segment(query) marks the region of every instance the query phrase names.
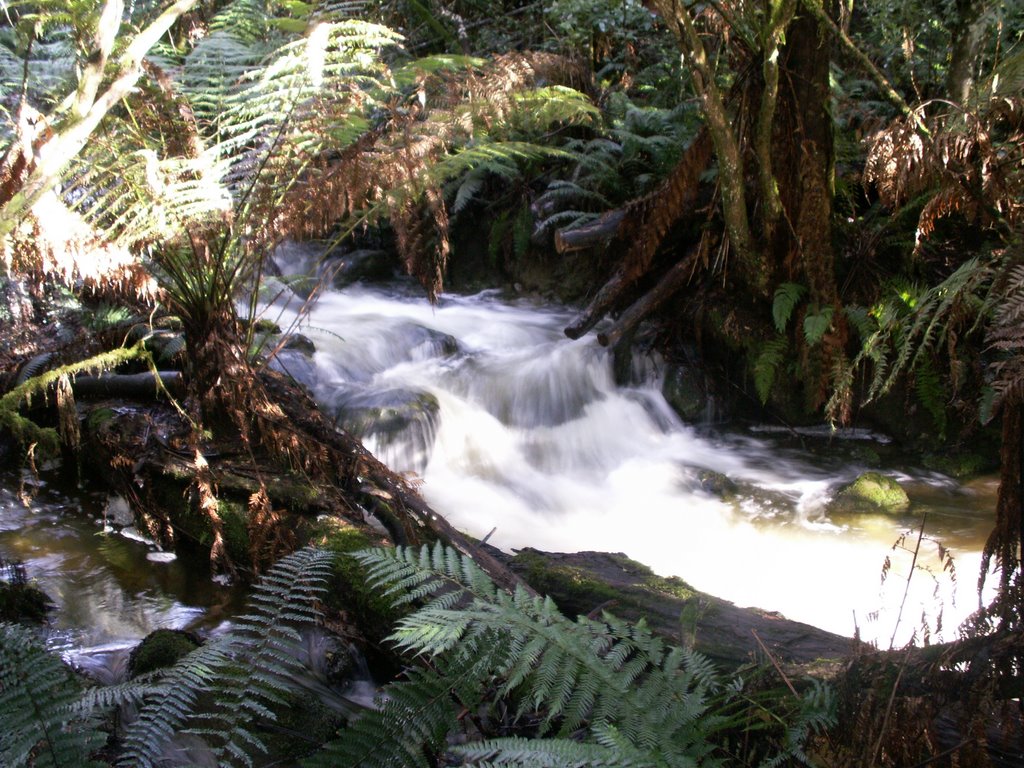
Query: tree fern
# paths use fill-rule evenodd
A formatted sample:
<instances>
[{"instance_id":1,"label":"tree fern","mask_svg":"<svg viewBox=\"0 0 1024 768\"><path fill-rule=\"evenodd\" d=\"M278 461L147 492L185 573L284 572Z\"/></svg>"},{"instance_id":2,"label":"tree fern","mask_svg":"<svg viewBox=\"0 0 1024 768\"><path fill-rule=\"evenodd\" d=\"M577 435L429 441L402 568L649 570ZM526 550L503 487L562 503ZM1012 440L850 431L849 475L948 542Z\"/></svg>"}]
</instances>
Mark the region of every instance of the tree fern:
<instances>
[{"instance_id":1,"label":"tree fern","mask_svg":"<svg viewBox=\"0 0 1024 768\"><path fill-rule=\"evenodd\" d=\"M24 628L8 624L0 624L0 723L0 765L15 767L29 765L73 768L103 765L90 759L91 755L105 744L106 736L98 730L96 721L74 713L78 687L72 675L57 658L46 651L32 632Z\"/></svg>"}]
</instances>

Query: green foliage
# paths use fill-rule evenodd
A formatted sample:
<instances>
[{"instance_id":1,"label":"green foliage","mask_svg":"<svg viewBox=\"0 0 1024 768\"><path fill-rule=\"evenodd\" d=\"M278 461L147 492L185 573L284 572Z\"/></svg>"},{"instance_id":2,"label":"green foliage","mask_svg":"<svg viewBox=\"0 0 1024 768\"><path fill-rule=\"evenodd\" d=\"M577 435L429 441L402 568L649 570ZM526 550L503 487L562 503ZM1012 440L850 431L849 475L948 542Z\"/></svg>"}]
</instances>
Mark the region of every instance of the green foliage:
<instances>
[{"instance_id":1,"label":"green foliage","mask_svg":"<svg viewBox=\"0 0 1024 768\"><path fill-rule=\"evenodd\" d=\"M208 746L220 765L253 765L253 756L267 749L254 727L255 722L276 720L275 708L285 704L284 693L293 688L293 678L302 672L300 628L315 624L318 616L317 603L325 589L333 554L306 548L278 561L249 597L249 610L238 618L232 632L188 654L161 679L159 694L148 702L138 720L129 729L125 741L124 765L153 766L172 735L181 730L198 737ZM209 709L196 706L201 699L211 705Z\"/></svg>"},{"instance_id":2,"label":"green foliage","mask_svg":"<svg viewBox=\"0 0 1024 768\"><path fill-rule=\"evenodd\" d=\"M834 309L833 307L825 307L818 311L809 311L805 314L803 326L805 340L809 346L815 346L824 336L831 326Z\"/></svg>"},{"instance_id":3,"label":"green foliage","mask_svg":"<svg viewBox=\"0 0 1024 768\"><path fill-rule=\"evenodd\" d=\"M487 689L513 709L519 721L537 720L541 734L555 732L555 737L495 739L456 748L455 752L475 765L709 765L722 763L724 752L718 752L726 731L737 724L732 708L743 699L740 680L724 681L705 658L690 650L666 645L641 624L631 625L605 613L600 622L580 617L574 622L563 617L550 599L533 596L520 588L512 595L499 591L472 560L440 545L419 549L374 549L357 554L373 581L402 603L426 603L401 621L391 638L402 651L427 660L430 674L415 677L417 696L400 707L401 733L430 735L421 741L420 749L437 750L437 729L450 722L452 701L438 675L456 692L456 700L471 713L483 705L480 695ZM807 717L818 726L830 722L831 698ZM484 688L466 688L464 671L492 681ZM806 729L798 739L782 747L787 757L798 757ZM402 752L394 752L390 763L382 757L372 765L400 765ZM383 711L373 716L383 721L390 719ZM407 741L401 747L419 755Z\"/></svg>"},{"instance_id":4,"label":"green foliage","mask_svg":"<svg viewBox=\"0 0 1024 768\"><path fill-rule=\"evenodd\" d=\"M53 768L103 765L89 758L105 744L106 738L98 729L95 721L74 711L79 689L73 676L56 657L43 648L34 633L16 625L0 624L0 723L0 764L7 766L49 766Z\"/></svg>"},{"instance_id":5,"label":"green foliage","mask_svg":"<svg viewBox=\"0 0 1024 768\"><path fill-rule=\"evenodd\" d=\"M808 733L830 725L834 706L830 689L816 684L790 716L780 717L760 694L746 692L742 681L722 679L705 657L652 636L642 622L633 626L605 613L601 621L565 619L550 601L518 589L513 595L499 590L471 559L439 544L433 548L364 550L354 555L373 583L400 604L420 606L399 622L392 639L399 649L424 663L382 690L377 707L354 715L336 737L303 761L308 768L432 766L458 758L468 765L551 765L664 766L721 765L735 754L734 736L757 731L768 766L807 760L801 749ZM306 548L279 561L250 598L250 608L231 631L192 651L172 666L121 685L79 691L72 675L25 630L0 624L0 716L5 717L0 749L6 765L92 765L87 756L106 742L94 718L126 703L139 715L124 717L117 758L123 766L159 766L172 751L201 763L252 766L267 749L263 724L274 724L281 710L294 706L303 669L300 630L316 620L318 600L334 554ZM457 740L467 714L476 725Z\"/></svg>"},{"instance_id":6,"label":"green foliage","mask_svg":"<svg viewBox=\"0 0 1024 768\"><path fill-rule=\"evenodd\" d=\"M60 379L80 374L101 373L133 359L150 359L143 345L140 341L131 347L124 347L98 354L87 359L48 370L41 370L49 358L37 357L30 370L39 369L38 373L25 378L0 398L0 429L6 429L22 444L37 443L42 451L55 452L59 449L59 438L55 429L40 427L31 420L20 415L19 410L22 405L30 403L33 397L45 396L49 389L58 383Z\"/></svg>"},{"instance_id":7,"label":"green foliage","mask_svg":"<svg viewBox=\"0 0 1024 768\"><path fill-rule=\"evenodd\" d=\"M914 390L919 401L931 416L941 439L945 437L947 424L946 405L948 391L933 362L930 358L920 358L914 370Z\"/></svg>"},{"instance_id":8,"label":"green foliage","mask_svg":"<svg viewBox=\"0 0 1024 768\"><path fill-rule=\"evenodd\" d=\"M780 333L784 333L794 310L806 293L806 286L792 283L783 283L776 289L773 300L772 313L776 329Z\"/></svg>"},{"instance_id":9,"label":"green foliage","mask_svg":"<svg viewBox=\"0 0 1024 768\"><path fill-rule=\"evenodd\" d=\"M778 371L784 361L789 345L788 339L784 336L779 336L764 344L754 364L754 383L758 396L763 404L767 402Z\"/></svg>"}]
</instances>

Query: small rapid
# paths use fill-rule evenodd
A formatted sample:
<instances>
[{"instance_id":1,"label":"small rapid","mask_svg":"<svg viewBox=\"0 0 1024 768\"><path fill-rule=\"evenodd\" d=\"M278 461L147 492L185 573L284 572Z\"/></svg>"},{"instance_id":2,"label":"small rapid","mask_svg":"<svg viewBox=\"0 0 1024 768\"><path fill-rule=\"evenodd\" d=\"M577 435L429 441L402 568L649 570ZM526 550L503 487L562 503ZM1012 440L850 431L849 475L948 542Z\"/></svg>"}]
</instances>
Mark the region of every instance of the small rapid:
<instances>
[{"instance_id":1,"label":"small rapid","mask_svg":"<svg viewBox=\"0 0 1024 768\"><path fill-rule=\"evenodd\" d=\"M626 553L664 575L678 575L697 588L745 606L756 606L845 635L859 634L884 646L905 642L925 616L934 634L940 611L947 639L958 621L978 606L974 591L983 537L992 523L993 485L965 488L936 473L904 469L895 474L910 491L912 506L905 514L830 515L828 503L838 488L868 468L854 460L828 457L795 448L766 431L730 433L683 424L661 394L662 363L654 356L634 360L635 385L616 386L610 356L590 335L573 342L561 332L573 317L567 309L525 300L506 300L493 291L471 296L443 296L435 307L409 289L353 287L325 292L301 318L292 307L268 306L266 317L311 339L316 349L311 360L291 350L275 363L309 385L320 403L385 462L414 479L428 502L454 525L478 537L507 550L530 547L554 551L600 550ZM894 550L899 535L916 527L927 510L929 523L906 603L898 621L916 534ZM953 553L958 583L943 566L936 541Z\"/></svg>"}]
</instances>

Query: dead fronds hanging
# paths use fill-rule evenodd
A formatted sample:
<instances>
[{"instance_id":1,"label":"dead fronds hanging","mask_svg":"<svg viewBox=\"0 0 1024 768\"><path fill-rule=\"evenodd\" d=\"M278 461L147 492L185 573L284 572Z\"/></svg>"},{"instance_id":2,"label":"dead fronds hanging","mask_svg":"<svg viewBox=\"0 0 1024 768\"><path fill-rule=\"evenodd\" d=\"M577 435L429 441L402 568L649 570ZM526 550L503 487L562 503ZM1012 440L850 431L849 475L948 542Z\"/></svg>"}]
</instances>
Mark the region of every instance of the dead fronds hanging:
<instances>
[{"instance_id":1,"label":"dead fronds hanging","mask_svg":"<svg viewBox=\"0 0 1024 768\"><path fill-rule=\"evenodd\" d=\"M864 183L873 186L885 206L896 209L921 196L928 196L918 219L917 247L934 232L937 221L956 212L980 226L993 229L1004 236L1024 223L1024 99L1017 97L1000 97L989 102L976 113L956 108L925 118L925 111L931 104L920 107L912 118L901 118L869 139L870 146L864 174ZM931 135L924 137L915 125L922 120L928 123Z\"/></svg>"},{"instance_id":2,"label":"dead fronds hanging","mask_svg":"<svg viewBox=\"0 0 1024 768\"><path fill-rule=\"evenodd\" d=\"M262 482L259 488L248 500L248 520L249 554L254 574L258 575L281 557L295 550L297 545L294 533L286 524L286 517L281 510L274 510L266 487Z\"/></svg>"}]
</instances>

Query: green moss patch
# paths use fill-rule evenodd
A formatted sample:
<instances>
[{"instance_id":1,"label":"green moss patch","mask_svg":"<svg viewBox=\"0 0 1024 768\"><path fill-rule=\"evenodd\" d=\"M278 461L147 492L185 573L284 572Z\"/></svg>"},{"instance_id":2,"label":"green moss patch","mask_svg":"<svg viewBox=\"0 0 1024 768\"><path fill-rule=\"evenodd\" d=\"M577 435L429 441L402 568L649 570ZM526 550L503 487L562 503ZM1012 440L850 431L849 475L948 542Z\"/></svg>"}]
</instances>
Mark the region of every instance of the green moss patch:
<instances>
[{"instance_id":1,"label":"green moss patch","mask_svg":"<svg viewBox=\"0 0 1024 768\"><path fill-rule=\"evenodd\" d=\"M199 647L200 643L194 635L183 631L167 629L158 629L146 636L132 652L129 658L129 673L132 678L154 670L170 667L187 654Z\"/></svg>"},{"instance_id":2,"label":"green moss patch","mask_svg":"<svg viewBox=\"0 0 1024 768\"><path fill-rule=\"evenodd\" d=\"M876 472L868 472L861 475L851 483L840 490L834 503L843 508L860 506L888 512L901 512L909 506L910 500L905 490L893 479Z\"/></svg>"}]
</instances>

